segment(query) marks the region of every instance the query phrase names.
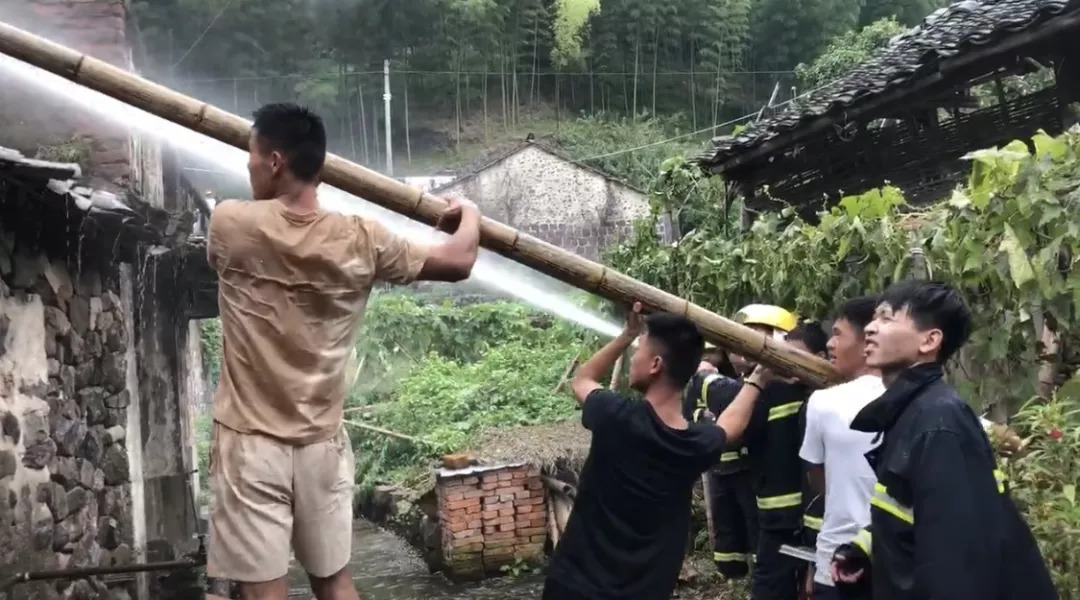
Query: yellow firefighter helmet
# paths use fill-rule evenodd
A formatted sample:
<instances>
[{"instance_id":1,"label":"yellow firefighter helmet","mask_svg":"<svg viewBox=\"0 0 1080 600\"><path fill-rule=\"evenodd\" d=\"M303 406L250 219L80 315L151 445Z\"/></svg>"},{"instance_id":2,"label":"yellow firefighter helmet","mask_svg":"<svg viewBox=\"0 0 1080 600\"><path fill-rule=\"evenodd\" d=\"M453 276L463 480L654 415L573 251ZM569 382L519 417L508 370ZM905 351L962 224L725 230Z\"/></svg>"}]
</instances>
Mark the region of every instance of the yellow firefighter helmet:
<instances>
[{"instance_id":1,"label":"yellow firefighter helmet","mask_svg":"<svg viewBox=\"0 0 1080 600\"><path fill-rule=\"evenodd\" d=\"M734 320L738 323L745 325L756 325L765 326L787 333L797 326L797 317L789 311L778 306L761 304L752 304L744 307L737 312Z\"/></svg>"}]
</instances>

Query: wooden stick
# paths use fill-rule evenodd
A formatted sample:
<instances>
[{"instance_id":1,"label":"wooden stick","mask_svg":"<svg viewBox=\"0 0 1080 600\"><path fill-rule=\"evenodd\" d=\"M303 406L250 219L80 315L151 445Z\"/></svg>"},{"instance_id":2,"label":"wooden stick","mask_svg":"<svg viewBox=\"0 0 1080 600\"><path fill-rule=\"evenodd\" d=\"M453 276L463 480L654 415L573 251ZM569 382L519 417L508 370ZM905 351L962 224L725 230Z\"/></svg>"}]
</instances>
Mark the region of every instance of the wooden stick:
<instances>
[{"instance_id":1,"label":"wooden stick","mask_svg":"<svg viewBox=\"0 0 1080 600\"><path fill-rule=\"evenodd\" d=\"M547 497L547 520L548 534L552 544L552 551L556 548L560 538L560 534L554 510L554 493L548 490Z\"/></svg>"},{"instance_id":2,"label":"wooden stick","mask_svg":"<svg viewBox=\"0 0 1080 600\"><path fill-rule=\"evenodd\" d=\"M399 433L379 427L358 422L345 419L343 423L362 429L376 433L424 445L428 444L424 440L404 434Z\"/></svg>"},{"instance_id":3,"label":"wooden stick","mask_svg":"<svg viewBox=\"0 0 1080 600\"><path fill-rule=\"evenodd\" d=\"M554 393L559 393L579 363L580 359L580 351L569 362L562 376L554 389Z\"/></svg>"},{"instance_id":4,"label":"wooden stick","mask_svg":"<svg viewBox=\"0 0 1080 600\"><path fill-rule=\"evenodd\" d=\"M571 499L576 499L576 488L572 485L552 477L542 476L542 480L546 487L552 492L566 495Z\"/></svg>"},{"instance_id":5,"label":"wooden stick","mask_svg":"<svg viewBox=\"0 0 1080 600\"><path fill-rule=\"evenodd\" d=\"M697 324L706 339L725 349L753 359L783 374L797 377L812 385L827 386L840 379L827 361L720 316L704 308L491 219L483 217L481 225L481 246L568 284L624 305L641 302L646 312L663 311L685 316ZM0 23L0 52L99 92L147 112L246 151L251 123L245 119L137 76L122 69L4 23ZM444 200L329 153L321 174L321 181L405 216L430 225L435 225L447 206Z\"/></svg>"},{"instance_id":6,"label":"wooden stick","mask_svg":"<svg viewBox=\"0 0 1080 600\"><path fill-rule=\"evenodd\" d=\"M615 390L619 384L625 353L619 356L613 368L609 385L609 389Z\"/></svg>"}]
</instances>

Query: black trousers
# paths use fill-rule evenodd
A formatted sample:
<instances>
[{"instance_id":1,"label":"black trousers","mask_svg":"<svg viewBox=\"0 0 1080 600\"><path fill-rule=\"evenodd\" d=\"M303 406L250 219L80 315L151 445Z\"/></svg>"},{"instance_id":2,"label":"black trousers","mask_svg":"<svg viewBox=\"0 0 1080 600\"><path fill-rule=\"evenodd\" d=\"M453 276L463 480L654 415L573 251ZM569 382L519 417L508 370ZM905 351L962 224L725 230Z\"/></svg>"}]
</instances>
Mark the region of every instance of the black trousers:
<instances>
[{"instance_id":1,"label":"black trousers","mask_svg":"<svg viewBox=\"0 0 1080 600\"><path fill-rule=\"evenodd\" d=\"M552 578L546 578L541 600L593 600L575 591L570 589Z\"/></svg>"},{"instance_id":2,"label":"black trousers","mask_svg":"<svg viewBox=\"0 0 1080 600\"><path fill-rule=\"evenodd\" d=\"M713 527L712 543L714 563L721 574L729 578L743 578L749 573L749 564L758 542L757 510L755 497L750 477L747 471L723 475L710 472L705 475L709 480L710 510Z\"/></svg>"},{"instance_id":3,"label":"black trousers","mask_svg":"<svg viewBox=\"0 0 1080 600\"><path fill-rule=\"evenodd\" d=\"M780 547L785 544L795 546L800 545L801 537L799 530L787 531L760 530L759 534L755 568L753 572L751 591L751 600L798 600L800 586L804 581L808 564L799 559L780 553Z\"/></svg>"}]
</instances>

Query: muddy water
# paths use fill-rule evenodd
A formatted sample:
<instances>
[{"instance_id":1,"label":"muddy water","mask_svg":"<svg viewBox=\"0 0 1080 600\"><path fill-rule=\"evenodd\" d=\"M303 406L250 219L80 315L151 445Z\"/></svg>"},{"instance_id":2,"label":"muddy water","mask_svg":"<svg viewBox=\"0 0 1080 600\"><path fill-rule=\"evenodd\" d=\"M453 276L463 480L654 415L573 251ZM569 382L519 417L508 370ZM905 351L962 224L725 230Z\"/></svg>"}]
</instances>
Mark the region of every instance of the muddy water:
<instances>
[{"instance_id":1,"label":"muddy water","mask_svg":"<svg viewBox=\"0 0 1080 600\"><path fill-rule=\"evenodd\" d=\"M409 545L399 538L366 521L357 521L354 525L353 554L350 568L362 600L500 600L509 598L524 600L539 599L542 587L542 577L533 575L516 578L502 577L475 584L453 584L441 575L430 573L425 563ZM302 569L295 563L290 575L291 584L290 600L306 600L313 597Z\"/></svg>"}]
</instances>

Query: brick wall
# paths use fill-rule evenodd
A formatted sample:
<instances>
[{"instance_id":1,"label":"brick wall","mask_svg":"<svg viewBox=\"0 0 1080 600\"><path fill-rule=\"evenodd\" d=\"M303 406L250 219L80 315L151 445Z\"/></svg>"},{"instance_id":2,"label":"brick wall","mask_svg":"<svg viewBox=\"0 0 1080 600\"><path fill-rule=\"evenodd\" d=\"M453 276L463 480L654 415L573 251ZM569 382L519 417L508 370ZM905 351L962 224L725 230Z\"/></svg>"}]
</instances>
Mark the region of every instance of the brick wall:
<instances>
[{"instance_id":1,"label":"brick wall","mask_svg":"<svg viewBox=\"0 0 1080 600\"><path fill-rule=\"evenodd\" d=\"M456 579L479 579L486 573L498 573L501 567L519 561L534 561L542 558L547 532L547 511L543 486L538 469L527 465L470 468L458 471L442 471L438 473L436 488L439 520L442 532L443 561L450 576Z\"/></svg>"}]
</instances>

